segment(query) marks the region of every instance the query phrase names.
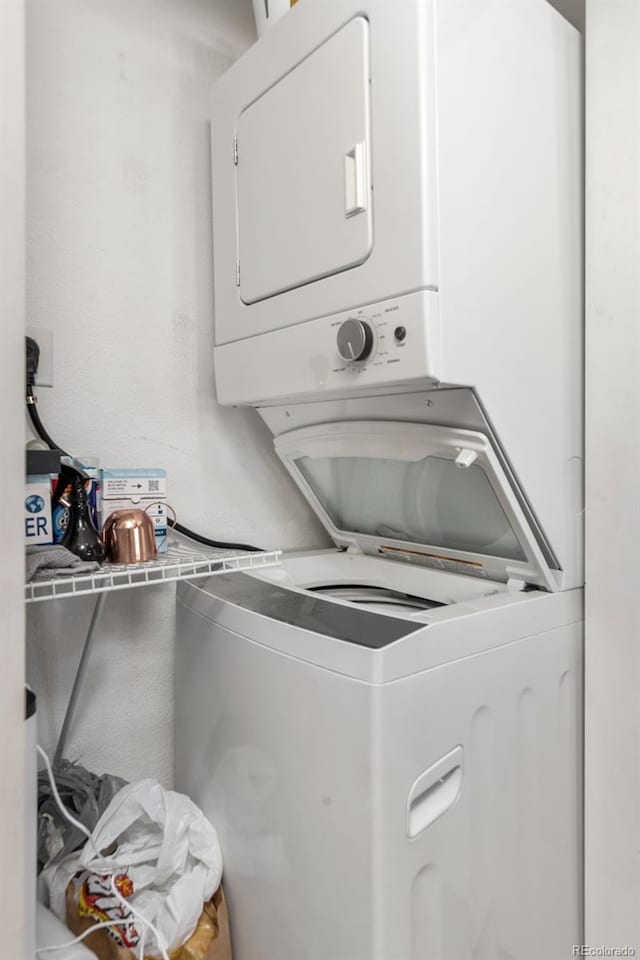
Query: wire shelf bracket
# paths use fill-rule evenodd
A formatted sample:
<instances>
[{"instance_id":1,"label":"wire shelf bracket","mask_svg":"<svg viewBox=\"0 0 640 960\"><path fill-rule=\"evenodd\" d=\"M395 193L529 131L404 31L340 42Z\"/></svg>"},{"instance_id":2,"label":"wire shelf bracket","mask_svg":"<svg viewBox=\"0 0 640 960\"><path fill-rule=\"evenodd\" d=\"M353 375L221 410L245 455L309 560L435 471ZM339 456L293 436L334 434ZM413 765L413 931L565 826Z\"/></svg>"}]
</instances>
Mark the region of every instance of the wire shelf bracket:
<instances>
[{"instance_id":1,"label":"wire shelf bracket","mask_svg":"<svg viewBox=\"0 0 640 960\"><path fill-rule=\"evenodd\" d=\"M166 554L152 561L138 564L107 564L100 570L93 573L30 582L25 585L25 598L27 603L92 595L97 596L90 623L78 664L63 723L55 751L54 768L63 758L95 636L104 608L107 593L114 591L193 579L278 565L281 558L281 551L242 553L227 552L213 553L195 552L179 540L170 541Z\"/></svg>"}]
</instances>

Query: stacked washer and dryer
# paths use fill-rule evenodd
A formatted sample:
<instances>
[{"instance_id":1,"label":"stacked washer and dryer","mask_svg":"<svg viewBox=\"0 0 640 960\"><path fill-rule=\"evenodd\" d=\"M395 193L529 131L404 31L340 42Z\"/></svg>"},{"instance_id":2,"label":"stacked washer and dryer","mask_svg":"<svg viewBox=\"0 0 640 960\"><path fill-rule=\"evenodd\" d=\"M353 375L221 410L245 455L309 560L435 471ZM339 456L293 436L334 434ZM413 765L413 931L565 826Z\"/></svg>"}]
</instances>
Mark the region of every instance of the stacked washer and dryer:
<instances>
[{"instance_id":1,"label":"stacked washer and dryer","mask_svg":"<svg viewBox=\"0 0 640 960\"><path fill-rule=\"evenodd\" d=\"M221 837L236 959L245 960L562 960L582 941L582 680L583 486L581 48L578 33L543 0L304 0L221 78L214 91L212 121L216 389L221 404L254 406L273 434L277 454L333 541L334 547L284 556L281 567L181 586L179 593L177 661L177 781L215 823Z\"/></svg>"}]
</instances>

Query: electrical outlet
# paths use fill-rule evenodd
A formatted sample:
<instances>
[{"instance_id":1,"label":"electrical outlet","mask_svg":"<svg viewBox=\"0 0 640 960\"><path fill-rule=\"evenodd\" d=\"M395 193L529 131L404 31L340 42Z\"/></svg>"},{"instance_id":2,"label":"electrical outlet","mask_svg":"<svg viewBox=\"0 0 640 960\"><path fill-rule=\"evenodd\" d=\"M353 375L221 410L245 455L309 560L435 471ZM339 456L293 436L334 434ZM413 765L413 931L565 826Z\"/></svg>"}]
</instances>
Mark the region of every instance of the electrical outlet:
<instances>
[{"instance_id":1,"label":"electrical outlet","mask_svg":"<svg viewBox=\"0 0 640 960\"><path fill-rule=\"evenodd\" d=\"M54 373L53 340L53 331L37 326L27 326L26 331L26 335L34 339L38 344L40 351L38 372L35 381L36 386L43 387L53 387L54 383L53 377Z\"/></svg>"}]
</instances>

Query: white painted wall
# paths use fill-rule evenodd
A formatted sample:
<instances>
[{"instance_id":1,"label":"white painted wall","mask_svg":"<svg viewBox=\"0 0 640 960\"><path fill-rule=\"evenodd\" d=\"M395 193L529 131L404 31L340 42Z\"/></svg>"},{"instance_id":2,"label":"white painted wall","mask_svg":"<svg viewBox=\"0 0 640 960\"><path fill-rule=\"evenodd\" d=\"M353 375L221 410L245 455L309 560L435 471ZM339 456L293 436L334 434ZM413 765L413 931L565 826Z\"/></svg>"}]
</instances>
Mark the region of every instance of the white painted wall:
<instances>
[{"instance_id":1,"label":"white painted wall","mask_svg":"<svg viewBox=\"0 0 640 960\"><path fill-rule=\"evenodd\" d=\"M212 274L208 102L212 83L255 38L250 0L28 0L28 322L55 329L55 388L41 391L40 413L61 445L78 453L98 453L104 466L162 466L168 469L170 499L184 523L215 537L289 548L323 543L323 534L272 452L271 438L255 412L223 409L215 403L212 355ZM173 587L110 596L68 752L98 770L105 769L130 777L153 774L169 784L173 775ZM41 739L52 748L91 611L91 600L47 604L29 615L29 673L41 695Z\"/></svg>"},{"instance_id":2,"label":"white painted wall","mask_svg":"<svg viewBox=\"0 0 640 960\"><path fill-rule=\"evenodd\" d=\"M0 554L0 636L2 667L0 674L0 861L2 868L0 887L0 955L7 960L20 960L24 954L24 837L23 833L24 787L24 616L22 550L23 536L23 447L22 425L24 341L24 0L0 0L0 441L2 453L2 469L0 473L0 528L2 532L2 550Z\"/></svg>"},{"instance_id":3,"label":"white painted wall","mask_svg":"<svg viewBox=\"0 0 640 960\"><path fill-rule=\"evenodd\" d=\"M634 947L640 956L640 634L639 578L640 514L638 494L640 480L640 5L636 0L587 0L587 470L586 747L586 914L588 943Z\"/></svg>"}]
</instances>

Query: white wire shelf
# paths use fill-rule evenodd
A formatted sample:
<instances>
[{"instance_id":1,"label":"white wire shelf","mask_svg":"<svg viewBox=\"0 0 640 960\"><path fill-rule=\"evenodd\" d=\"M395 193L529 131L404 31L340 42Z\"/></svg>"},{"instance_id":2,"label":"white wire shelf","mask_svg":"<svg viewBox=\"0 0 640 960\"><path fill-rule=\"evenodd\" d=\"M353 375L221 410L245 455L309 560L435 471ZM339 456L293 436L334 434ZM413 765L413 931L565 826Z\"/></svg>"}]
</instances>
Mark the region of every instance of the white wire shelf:
<instances>
[{"instance_id":1,"label":"white wire shelf","mask_svg":"<svg viewBox=\"0 0 640 960\"><path fill-rule=\"evenodd\" d=\"M27 603L32 603L55 599L84 596L202 577L278 565L281 557L281 551L253 553L215 552L198 552L178 541L171 541L166 553L149 562L136 564L105 564L99 571L67 577L58 576L49 580L36 580L25 584L25 599Z\"/></svg>"}]
</instances>

